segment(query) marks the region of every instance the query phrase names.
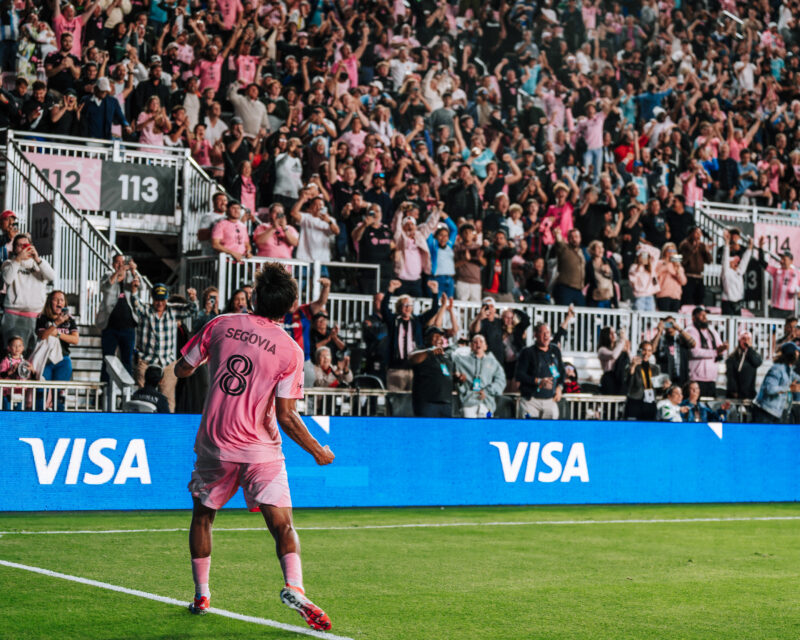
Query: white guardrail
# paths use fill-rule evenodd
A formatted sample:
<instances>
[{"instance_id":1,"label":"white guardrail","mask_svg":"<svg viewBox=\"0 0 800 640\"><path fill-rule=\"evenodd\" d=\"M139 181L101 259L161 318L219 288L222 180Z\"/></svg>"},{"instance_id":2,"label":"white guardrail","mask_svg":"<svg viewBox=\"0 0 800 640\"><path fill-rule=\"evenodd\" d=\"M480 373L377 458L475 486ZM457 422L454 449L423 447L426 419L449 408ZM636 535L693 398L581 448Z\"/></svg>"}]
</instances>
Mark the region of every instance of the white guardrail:
<instances>
[{"instance_id":1,"label":"white guardrail","mask_svg":"<svg viewBox=\"0 0 800 640\"><path fill-rule=\"evenodd\" d=\"M343 272L351 272L351 279L364 281L363 276L367 273L371 274L369 280L376 289L380 280L380 269L378 265L355 263L334 262L330 263L263 257L246 258L238 263L226 254L218 254L214 256L201 256L187 257L183 259L184 283L185 287L194 287L199 292L210 286L214 286L218 289L220 303L224 304L233 292L246 284L251 284L263 264L273 262L284 264L298 282L299 300L301 305L314 300L319 296L319 279L325 274L332 277Z\"/></svg>"},{"instance_id":2,"label":"white guardrail","mask_svg":"<svg viewBox=\"0 0 800 640\"><path fill-rule=\"evenodd\" d=\"M630 338L632 349L637 350L641 341L651 339L660 320L671 316L684 327L691 326L691 314L670 313L576 307L574 311L574 317L566 331L567 335L561 346L562 352L584 356L595 356L599 347L600 330L608 325L618 332L624 330ZM784 319L708 315L709 323L729 345L732 351L740 331L747 330L753 334L753 347L765 360L771 360L774 354L776 337L783 334ZM334 293L329 296L328 307L330 322L352 333L373 311L373 296ZM507 303L498 303L498 313L505 308L521 309L532 321L532 327L540 322L546 322L554 333L567 317L569 307L562 306ZM467 338L469 334L469 325L480 312L481 303L460 301L456 300L453 305L458 321L458 337ZM415 298L414 303L414 313L420 313L430 308L431 298ZM532 328L526 332L527 343L532 344ZM396 299L389 301L392 308Z\"/></svg>"},{"instance_id":3,"label":"white guardrail","mask_svg":"<svg viewBox=\"0 0 800 640\"><path fill-rule=\"evenodd\" d=\"M309 416L341 416L345 417L372 416L391 416L393 406L402 407L406 412L410 409L409 392L396 393L383 390L346 388L331 389L321 388L306 388L305 399L299 406L301 414ZM605 396L580 393L582 394L565 394L560 405L562 412L560 419L573 420L588 420L619 421L624 420L626 400L625 396ZM503 394L506 415L500 412L495 416L499 418L524 418L518 393ZM727 413L727 422L748 422L750 401L729 401L731 406ZM721 403L712 399L703 399L708 401L711 406L716 407ZM397 399L405 399L405 402L396 402Z\"/></svg>"},{"instance_id":4,"label":"white guardrail","mask_svg":"<svg viewBox=\"0 0 800 640\"><path fill-rule=\"evenodd\" d=\"M28 381L0 380L0 411L69 411L98 412L104 410L103 396L105 384L100 382L54 381Z\"/></svg>"}]
</instances>

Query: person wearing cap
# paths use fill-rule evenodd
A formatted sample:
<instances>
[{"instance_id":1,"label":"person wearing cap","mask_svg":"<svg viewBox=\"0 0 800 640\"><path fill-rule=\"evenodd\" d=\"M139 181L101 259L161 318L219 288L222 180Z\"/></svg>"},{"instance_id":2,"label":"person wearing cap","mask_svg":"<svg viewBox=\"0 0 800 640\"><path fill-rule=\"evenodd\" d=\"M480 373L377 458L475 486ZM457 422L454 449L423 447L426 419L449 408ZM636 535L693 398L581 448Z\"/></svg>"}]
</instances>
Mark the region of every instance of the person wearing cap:
<instances>
[{"instance_id":1,"label":"person wearing cap","mask_svg":"<svg viewBox=\"0 0 800 640\"><path fill-rule=\"evenodd\" d=\"M47 285L55 280L56 274L48 262L40 257L28 233L19 233L14 238L9 258L3 262L0 271L2 275L2 283L6 288L6 294L3 302L4 312L0 326L2 334L2 344L7 346L10 336L21 336L26 351L33 337L37 317L44 307L47 294Z\"/></svg>"},{"instance_id":2,"label":"person wearing cap","mask_svg":"<svg viewBox=\"0 0 800 640\"><path fill-rule=\"evenodd\" d=\"M383 172L376 172L370 177L369 175L365 176L364 182L367 189L364 194L364 200L368 203L376 204L380 209L381 215L383 222L388 223L392 220L392 216L394 211L392 197L386 189L386 174Z\"/></svg>"},{"instance_id":3,"label":"person wearing cap","mask_svg":"<svg viewBox=\"0 0 800 640\"><path fill-rule=\"evenodd\" d=\"M752 334L747 330L740 332L737 347L726 360L727 397L745 400L750 400L756 397L756 385L757 371L763 360L761 356L752 346Z\"/></svg>"},{"instance_id":4,"label":"person wearing cap","mask_svg":"<svg viewBox=\"0 0 800 640\"><path fill-rule=\"evenodd\" d=\"M48 79L48 89L62 94L68 89L75 89L81 71L80 50L80 43L78 43L78 55L72 54L74 39L73 34L65 31L60 38L60 49L48 55L45 59L45 73Z\"/></svg>"},{"instance_id":5,"label":"person wearing cap","mask_svg":"<svg viewBox=\"0 0 800 640\"><path fill-rule=\"evenodd\" d=\"M795 315L796 298L800 297L800 272L793 264L794 257L791 251L785 250L780 255L780 265L769 264L766 269L772 280L772 294L770 312L771 317L785 318ZM760 237L759 242L759 248L763 247L765 237Z\"/></svg>"},{"instance_id":6,"label":"person wearing cap","mask_svg":"<svg viewBox=\"0 0 800 640\"><path fill-rule=\"evenodd\" d=\"M774 363L764 378L762 384L752 408L752 421L758 423L777 423L782 422L784 413L792 401L800 397L800 376L794 369L800 355L800 348L795 342L787 342L780 347L779 354L774 358Z\"/></svg>"},{"instance_id":7,"label":"person wearing cap","mask_svg":"<svg viewBox=\"0 0 800 640\"><path fill-rule=\"evenodd\" d=\"M497 399L504 392L506 385L506 376L503 368L492 353L488 352L486 340L482 334L475 334L470 341L470 351L467 355L456 353L453 357L456 372L454 378L458 384L458 390L464 418L490 417L496 411Z\"/></svg>"},{"instance_id":8,"label":"person wearing cap","mask_svg":"<svg viewBox=\"0 0 800 640\"><path fill-rule=\"evenodd\" d=\"M452 417L452 399L455 369L452 354L452 348L445 348L444 329L430 325L425 331L425 347L410 353L409 360L413 370L412 398L415 417L444 418Z\"/></svg>"},{"instance_id":9,"label":"person wearing cap","mask_svg":"<svg viewBox=\"0 0 800 640\"><path fill-rule=\"evenodd\" d=\"M112 124L120 124L128 134L132 133L132 129L124 115L118 100L110 95L111 87L109 80L104 77L99 79L95 85L92 95L83 96L80 105L80 130L83 137L112 140Z\"/></svg>"},{"instance_id":10,"label":"person wearing cap","mask_svg":"<svg viewBox=\"0 0 800 640\"><path fill-rule=\"evenodd\" d=\"M679 325L674 317L669 316L659 320L651 339L656 362L663 373L667 375L672 382L682 385L689 381L689 361L692 349L695 345L695 339L684 329Z\"/></svg>"},{"instance_id":11,"label":"person wearing cap","mask_svg":"<svg viewBox=\"0 0 800 640\"><path fill-rule=\"evenodd\" d=\"M137 321L136 359L134 377L138 386L143 388L145 373L149 365L159 365L163 370L164 374L158 389L167 397L171 413L175 408L175 389L177 381L174 371L174 367L177 355L177 336L178 322L192 319L199 314L196 290L192 288L187 289L187 296L190 302L183 304L167 304L169 294L166 285L159 283L153 285L151 305L147 305L139 299L138 291L140 286L140 279L136 275L131 282L131 299L134 313Z\"/></svg>"},{"instance_id":12,"label":"person wearing cap","mask_svg":"<svg viewBox=\"0 0 800 640\"><path fill-rule=\"evenodd\" d=\"M235 115L241 120L244 135L250 138L256 138L262 128L266 131L270 130L268 114L265 104L259 100L259 87L254 82L244 87L240 82L234 82L229 85L227 92L227 98L233 106ZM245 87L245 96L238 92Z\"/></svg>"},{"instance_id":13,"label":"person wearing cap","mask_svg":"<svg viewBox=\"0 0 800 640\"><path fill-rule=\"evenodd\" d=\"M692 326L687 329L687 334L695 343L690 352L689 365L689 381L698 382L703 397L716 397L716 382L719 372L718 362L722 361L728 347L728 343L722 340L716 330L709 325L706 309L702 307L696 307L692 313Z\"/></svg>"}]
</instances>

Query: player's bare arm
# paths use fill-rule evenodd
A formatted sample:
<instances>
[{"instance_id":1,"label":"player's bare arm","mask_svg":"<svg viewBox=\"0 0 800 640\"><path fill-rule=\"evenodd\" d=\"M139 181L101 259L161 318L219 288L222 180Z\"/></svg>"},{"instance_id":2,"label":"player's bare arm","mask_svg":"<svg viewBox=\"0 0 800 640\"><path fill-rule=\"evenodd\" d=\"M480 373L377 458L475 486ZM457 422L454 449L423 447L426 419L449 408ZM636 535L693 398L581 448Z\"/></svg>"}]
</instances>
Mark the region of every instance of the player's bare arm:
<instances>
[{"instance_id":1,"label":"player's bare arm","mask_svg":"<svg viewBox=\"0 0 800 640\"><path fill-rule=\"evenodd\" d=\"M197 367L193 367L187 363L182 356L176 363L174 368L174 372L177 378L185 378L191 376L195 371Z\"/></svg>"},{"instance_id":2,"label":"player's bare arm","mask_svg":"<svg viewBox=\"0 0 800 640\"><path fill-rule=\"evenodd\" d=\"M306 451L311 454L319 465L328 465L334 460L335 456L327 445L323 447L309 432L296 409L296 399L276 398L276 416L279 424L283 430L289 437Z\"/></svg>"}]
</instances>

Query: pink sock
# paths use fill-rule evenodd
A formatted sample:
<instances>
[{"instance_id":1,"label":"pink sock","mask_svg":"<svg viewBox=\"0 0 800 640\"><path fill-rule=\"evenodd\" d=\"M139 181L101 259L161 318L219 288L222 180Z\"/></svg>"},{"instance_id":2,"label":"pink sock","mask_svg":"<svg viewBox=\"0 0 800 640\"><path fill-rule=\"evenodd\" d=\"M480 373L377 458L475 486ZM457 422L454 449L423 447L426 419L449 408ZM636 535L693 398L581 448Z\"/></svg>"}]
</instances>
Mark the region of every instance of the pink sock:
<instances>
[{"instance_id":1,"label":"pink sock","mask_svg":"<svg viewBox=\"0 0 800 640\"><path fill-rule=\"evenodd\" d=\"M196 558L192 559L192 571L195 584L195 590L197 595L203 596L204 595L209 597L210 593L208 585L209 581L210 565L210 556L203 558Z\"/></svg>"},{"instance_id":2,"label":"pink sock","mask_svg":"<svg viewBox=\"0 0 800 640\"><path fill-rule=\"evenodd\" d=\"M285 583L292 586L297 587L302 591L303 587L302 568L300 556L296 553L288 553L281 557L280 561L284 577Z\"/></svg>"}]
</instances>

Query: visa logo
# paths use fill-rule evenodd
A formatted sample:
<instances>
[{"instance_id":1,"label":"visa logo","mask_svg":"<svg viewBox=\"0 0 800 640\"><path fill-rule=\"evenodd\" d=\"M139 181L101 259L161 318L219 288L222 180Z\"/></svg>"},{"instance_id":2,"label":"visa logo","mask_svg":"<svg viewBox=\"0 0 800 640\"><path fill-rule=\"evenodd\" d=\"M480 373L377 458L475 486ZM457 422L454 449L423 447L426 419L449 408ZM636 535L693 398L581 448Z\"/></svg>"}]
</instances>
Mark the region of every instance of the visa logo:
<instances>
[{"instance_id":1,"label":"visa logo","mask_svg":"<svg viewBox=\"0 0 800 640\"><path fill-rule=\"evenodd\" d=\"M530 483L536 481L548 483L557 481L568 482L575 478L579 478L581 482L589 482L589 475L584 446L581 442L572 443L566 460L563 465L557 454L563 453L564 445L560 442L550 442L541 447L539 442L518 442L512 459L508 443L498 441L488 443L498 449L503 473L506 483L516 483L527 454L527 462L525 466L524 481ZM540 457L544 468L539 471L537 477L537 468Z\"/></svg>"},{"instance_id":2,"label":"visa logo","mask_svg":"<svg viewBox=\"0 0 800 640\"><path fill-rule=\"evenodd\" d=\"M83 471L82 484L93 485L105 484L113 479L113 484L124 484L130 479L138 479L141 484L151 484L151 480L144 439L133 439L128 444L118 469L113 461L103 451L116 451L118 442L115 438L100 438L92 442L86 450L86 438L59 438L48 460L45 452L43 440L39 438L18 438L30 446L38 479L40 485L52 485L72 443L66 474L65 485L75 485L80 480L85 451L89 461L98 471L93 468Z\"/></svg>"}]
</instances>

